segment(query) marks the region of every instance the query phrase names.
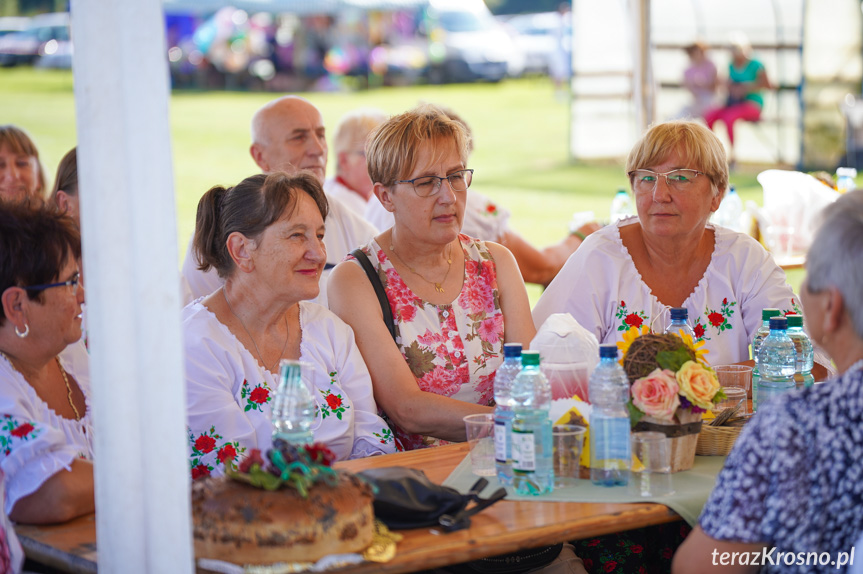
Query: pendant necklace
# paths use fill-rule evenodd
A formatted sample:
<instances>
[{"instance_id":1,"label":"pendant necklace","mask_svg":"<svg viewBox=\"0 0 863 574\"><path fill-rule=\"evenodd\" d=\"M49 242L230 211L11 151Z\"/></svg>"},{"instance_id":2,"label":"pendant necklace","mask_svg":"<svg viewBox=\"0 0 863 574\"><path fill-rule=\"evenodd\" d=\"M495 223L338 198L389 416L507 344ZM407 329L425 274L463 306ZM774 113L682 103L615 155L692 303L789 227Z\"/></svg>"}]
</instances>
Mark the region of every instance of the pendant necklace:
<instances>
[{"instance_id":1,"label":"pendant necklace","mask_svg":"<svg viewBox=\"0 0 863 574\"><path fill-rule=\"evenodd\" d=\"M435 289L438 293L444 293L444 289L441 285L446 281L452 265L452 242L449 246L449 252L447 256L447 264L448 264L446 272L441 282L437 282L429 280L401 258L395 250L394 244L390 243L390 248L391 251L401 263L405 265L413 273L428 283L433 285Z\"/></svg>"},{"instance_id":2,"label":"pendant necklace","mask_svg":"<svg viewBox=\"0 0 863 574\"><path fill-rule=\"evenodd\" d=\"M223 286L222 290L225 301L234 317L237 318L253 345L262 366L273 374L273 370L282 358L286 350L289 338L289 333L287 316L285 313L286 337L283 348L274 364L268 369L260 351L255 341L241 319L234 311L230 303L227 298L226 292Z\"/></svg>"},{"instance_id":3,"label":"pendant necklace","mask_svg":"<svg viewBox=\"0 0 863 574\"><path fill-rule=\"evenodd\" d=\"M67 392L67 400L75 415L75 419L79 421L81 420L81 415L73 401L73 393L67 374L58 357L55 358L59 369L65 384ZM17 370L9 357L4 352L0 351L0 353L9 363L13 369Z\"/></svg>"}]
</instances>

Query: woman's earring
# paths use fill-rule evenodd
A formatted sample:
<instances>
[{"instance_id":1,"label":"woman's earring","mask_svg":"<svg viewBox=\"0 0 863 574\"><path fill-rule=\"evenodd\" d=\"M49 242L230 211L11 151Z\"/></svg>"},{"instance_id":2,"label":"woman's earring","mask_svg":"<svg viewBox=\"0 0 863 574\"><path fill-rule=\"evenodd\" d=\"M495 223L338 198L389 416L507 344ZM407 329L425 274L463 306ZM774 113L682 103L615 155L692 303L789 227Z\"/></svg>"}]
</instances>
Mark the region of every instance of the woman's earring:
<instances>
[{"instance_id":1,"label":"woman's earring","mask_svg":"<svg viewBox=\"0 0 863 574\"><path fill-rule=\"evenodd\" d=\"M23 332L19 331L18 327L16 325L15 328L15 334L20 338L26 338L29 334L29 324L25 323L25 328Z\"/></svg>"}]
</instances>

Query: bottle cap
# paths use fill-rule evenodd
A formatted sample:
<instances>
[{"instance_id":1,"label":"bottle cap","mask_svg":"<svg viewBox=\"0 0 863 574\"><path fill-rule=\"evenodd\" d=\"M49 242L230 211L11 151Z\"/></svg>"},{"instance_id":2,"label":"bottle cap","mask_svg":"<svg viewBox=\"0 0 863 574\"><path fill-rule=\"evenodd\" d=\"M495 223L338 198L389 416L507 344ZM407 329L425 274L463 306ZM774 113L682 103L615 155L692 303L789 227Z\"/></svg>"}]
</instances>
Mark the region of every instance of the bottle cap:
<instances>
[{"instance_id":1,"label":"bottle cap","mask_svg":"<svg viewBox=\"0 0 863 574\"><path fill-rule=\"evenodd\" d=\"M688 310L685 308L670 308L670 315L672 320L684 320L684 321L688 319Z\"/></svg>"},{"instance_id":2,"label":"bottle cap","mask_svg":"<svg viewBox=\"0 0 863 574\"><path fill-rule=\"evenodd\" d=\"M735 193L736 191L736 187L734 184L730 184L729 187L729 193Z\"/></svg>"},{"instance_id":3,"label":"bottle cap","mask_svg":"<svg viewBox=\"0 0 863 574\"><path fill-rule=\"evenodd\" d=\"M505 358L519 358L522 354L522 345L519 343L506 343L504 346L504 354Z\"/></svg>"},{"instance_id":4,"label":"bottle cap","mask_svg":"<svg viewBox=\"0 0 863 574\"><path fill-rule=\"evenodd\" d=\"M603 344L599 346L599 350L600 358L612 358L616 359L618 355L618 347L614 344Z\"/></svg>"},{"instance_id":5,"label":"bottle cap","mask_svg":"<svg viewBox=\"0 0 863 574\"><path fill-rule=\"evenodd\" d=\"M765 308L762 312L762 321L768 321L771 317L775 317L781 315L781 310L774 308Z\"/></svg>"},{"instance_id":6,"label":"bottle cap","mask_svg":"<svg viewBox=\"0 0 863 574\"><path fill-rule=\"evenodd\" d=\"M771 317L769 320L769 326L771 330L787 330L788 324L786 317L782 316L777 317Z\"/></svg>"},{"instance_id":7,"label":"bottle cap","mask_svg":"<svg viewBox=\"0 0 863 574\"><path fill-rule=\"evenodd\" d=\"M539 366L540 362L540 355L538 351L532 351L528 350L522 352L521 356L522 366Z\"/></svg>"},{"instance_id":8,"label":"bottle cap","mask_svg":"<svg viewBox=\"0 0 863 574\"><path fill-rule=\"evenodd\" d=\"M803 327L803 316L798 314L790 314L786 315L787 323L788 328L795 327Z\"/></svg>"},{"instance_id":9,"label":"bottle cap","mask_svg":"<svg viewBox=\"0 0 863 574\"><path fill-rule=\"evenodd\" d=\"M628 195L628 191L625 188L621 187L616 190L618 191L615 193L620 194Z\"/></svg>"}]
</instances>

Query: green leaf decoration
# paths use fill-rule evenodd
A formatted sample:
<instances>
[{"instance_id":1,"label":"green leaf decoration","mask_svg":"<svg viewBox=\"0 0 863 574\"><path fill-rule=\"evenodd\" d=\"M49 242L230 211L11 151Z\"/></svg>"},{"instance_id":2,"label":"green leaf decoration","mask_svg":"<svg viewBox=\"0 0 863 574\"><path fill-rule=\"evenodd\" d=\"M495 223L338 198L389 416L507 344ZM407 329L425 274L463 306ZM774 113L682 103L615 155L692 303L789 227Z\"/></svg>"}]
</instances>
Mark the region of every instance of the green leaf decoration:
<instances>
[{"instance_id":1,"label":"green leaf decoration","mask_svg":"<svg viewBox=\"0 0 863 574\"><path fill-rule=\"evenodd\" d=\"M629 412L631 427L634 428L637 423L646 415L636 407L631 400L627 402L627 408Z\"/></svg>"},{"instance_id":2,"label":"green leaf decoration","mask_svg":"<svg viewBox=\"0 0 863 574\"><path fill-rule=\"evenodd\" d=\"M663 369L667 369L676 373L686 361L692 360L685 348L679 348L672 351L660 351L656 356L657 364Z\"/></svg>"},{"instance_id":3,"label":"green leaf decoration","mask_svg":"<svg viewBox=\"0 0 863 574\"><path fill-rule=\"evenodd\" d=\"M717 392L714 396L712 400L713 403L718 403L728 398L724 391L722 387L720 386L718 391Z\"/></svg>"},{"instance_id":4,"label":"green leaf decoration","mask_svg":"<svg viewBox=\"0 0 863 574\"><path fill-rule=\"evenodd\" d=\"M404 348L406 359L412 373L416 378L420 378L434 369L434 362L435 355L430 351L421 349L417 341L413 341L410 346Z\"/></svg>"},{"instance_id":5,"label":"green leaf decoration","mask_svg":"<svg viewBox=\"0 0 863 574\"><path fill-rule=\"evenodd\" d=\"M251 404L247 404L245 408L244 407L244 412L251 410L252 406Z\"/></svg>"}]
</instances>

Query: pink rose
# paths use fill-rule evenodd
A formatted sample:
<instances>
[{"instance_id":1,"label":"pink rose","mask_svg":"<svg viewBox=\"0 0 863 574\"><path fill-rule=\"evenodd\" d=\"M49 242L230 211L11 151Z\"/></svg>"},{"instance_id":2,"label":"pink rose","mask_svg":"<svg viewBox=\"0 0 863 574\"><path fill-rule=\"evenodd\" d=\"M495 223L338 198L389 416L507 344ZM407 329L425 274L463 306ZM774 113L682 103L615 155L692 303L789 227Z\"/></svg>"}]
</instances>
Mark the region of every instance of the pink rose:
<instances>
[{"instance_id":1,"label":"pink rose","mask_svg":"<svg viewBox=\"0 0 863 574\"><path fill-rule=\"evenodd\" d=\"M680 403L678 395L679 386L672 371L657 368L648 375L635 381L631 388L633 405L646 414L664 420L672 420L674 414Z\"/></svg>"}]
</instances>

